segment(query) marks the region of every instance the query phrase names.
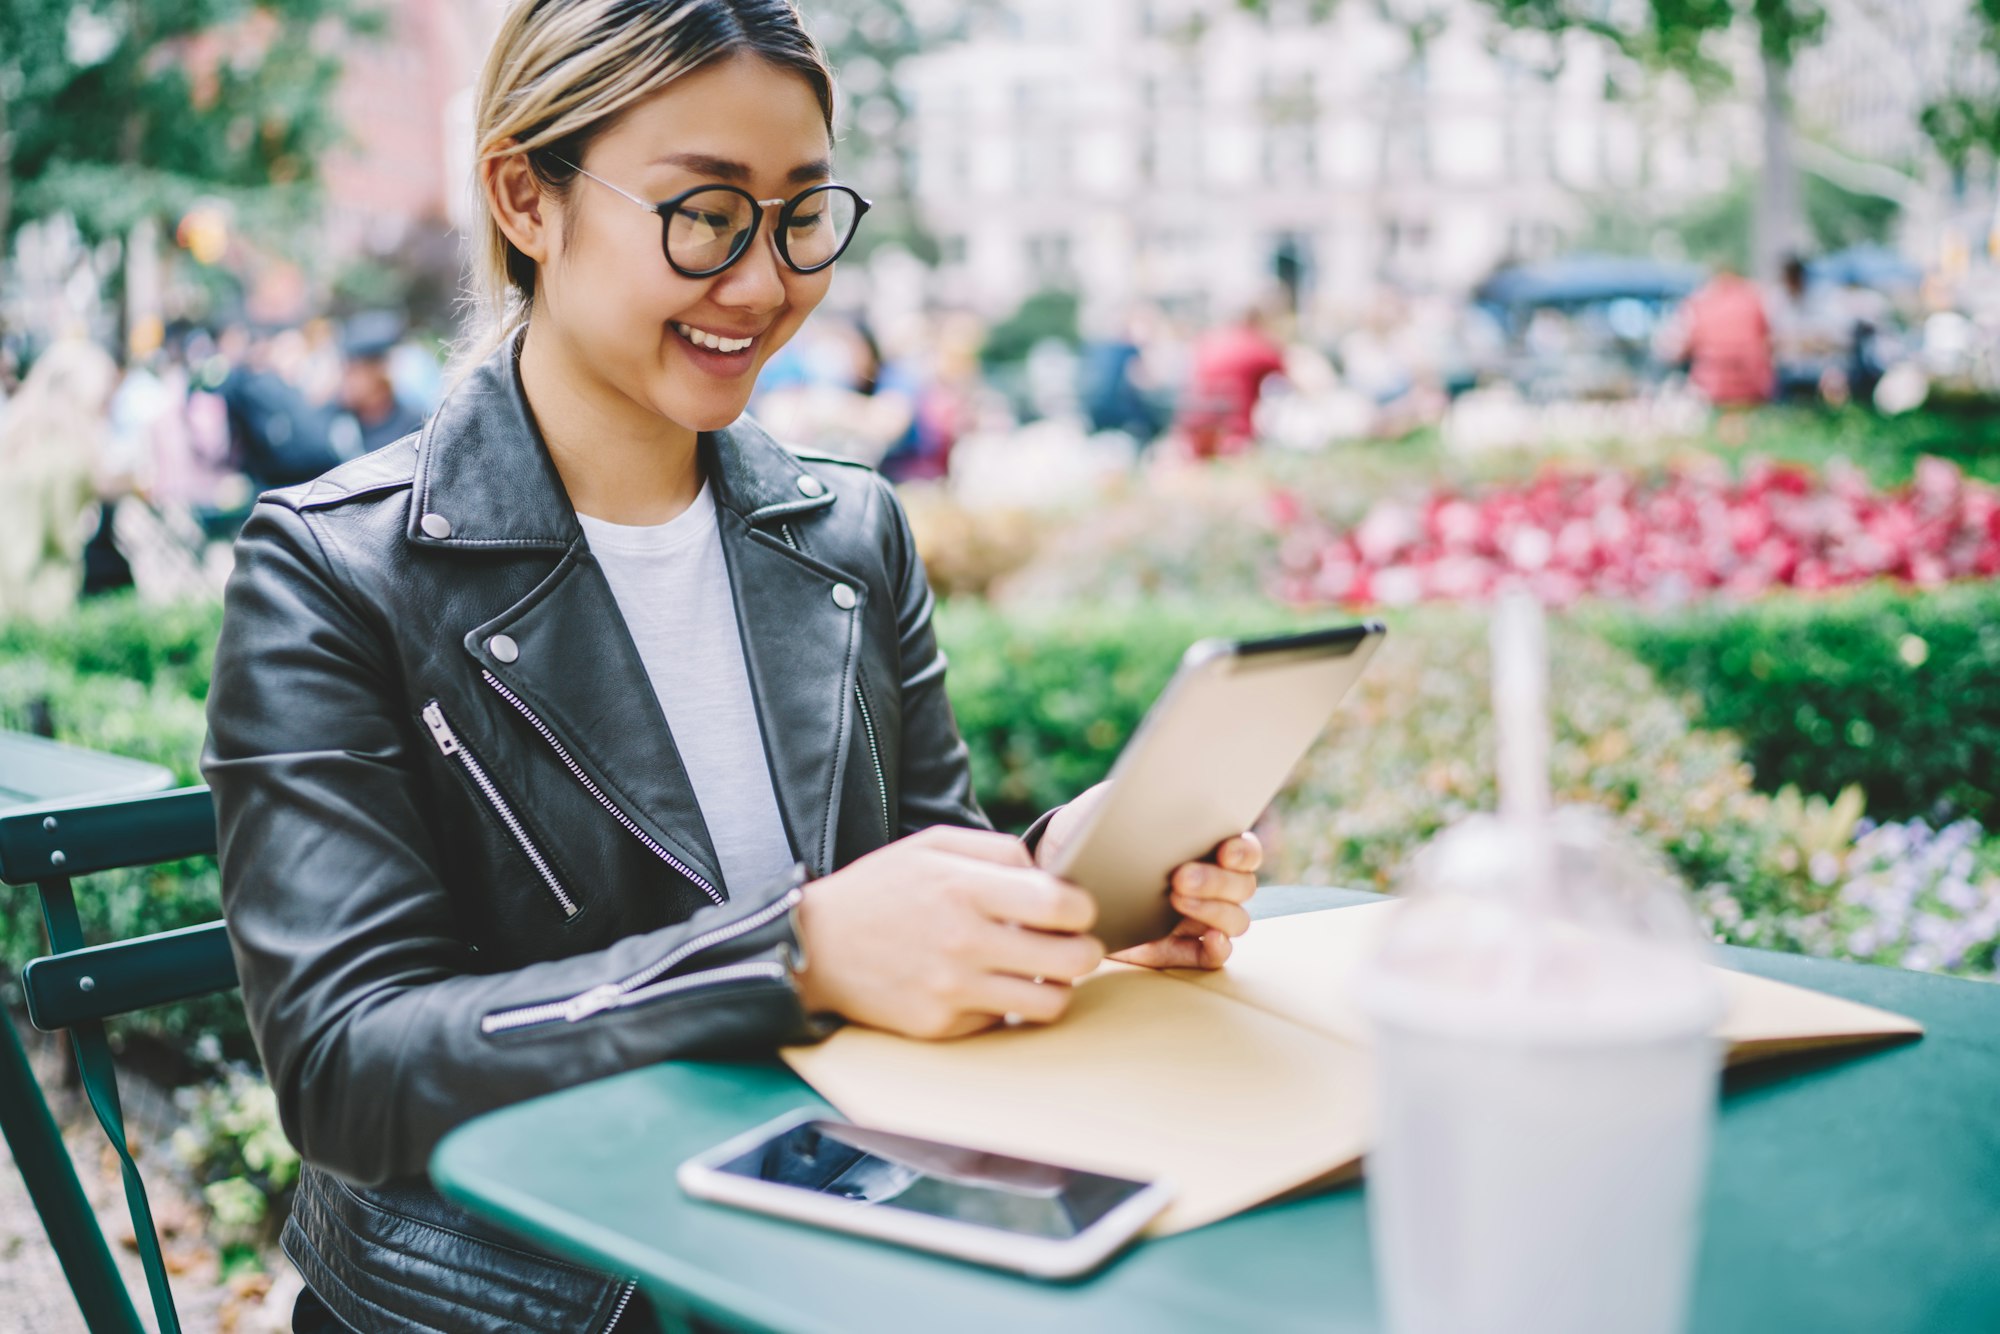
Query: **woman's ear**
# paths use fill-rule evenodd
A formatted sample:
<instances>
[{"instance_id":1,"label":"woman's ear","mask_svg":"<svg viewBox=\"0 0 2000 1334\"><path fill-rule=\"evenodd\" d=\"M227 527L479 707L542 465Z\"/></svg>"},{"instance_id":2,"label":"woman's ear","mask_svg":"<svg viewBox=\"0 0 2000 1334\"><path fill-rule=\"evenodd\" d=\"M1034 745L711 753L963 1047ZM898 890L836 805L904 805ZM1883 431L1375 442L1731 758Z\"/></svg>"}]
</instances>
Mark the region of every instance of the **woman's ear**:
<instances>
[{"instance_id":1,"label":"woman's ear","mask_svg":"<svg viewBox=\"0 0 2000 1334\"><path fill-rule=\"evenodd\" d=\"M553 221L555 213L531 170L525 152L486 157L481 164L481 187L485 202L502 232L519 251L538 264L547 263L555 240ZM509 138L496 147L502 149L515 146L517 142Z\"/></svg>"}]
</instances>

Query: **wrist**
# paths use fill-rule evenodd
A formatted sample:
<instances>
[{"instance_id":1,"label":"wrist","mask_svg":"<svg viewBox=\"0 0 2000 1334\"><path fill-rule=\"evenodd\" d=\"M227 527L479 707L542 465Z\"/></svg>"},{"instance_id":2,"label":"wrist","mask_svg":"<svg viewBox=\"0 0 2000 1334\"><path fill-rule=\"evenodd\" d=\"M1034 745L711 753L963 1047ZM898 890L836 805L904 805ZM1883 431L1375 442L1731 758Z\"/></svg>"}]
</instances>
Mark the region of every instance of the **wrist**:
<instances>
[{"instance_id":1,"label":"wrist","mask_svg":"<svg viewBox=\"0 0 2000 1334\"><path fill-rule=\"evenodd\" d=\"M832 1012L833 1008L824 994L823 971L815 969L816 952L812 908L816 897L808 889L800 894L789 914L792 938L788 968L790 980L802 1007L809 1016Z\"/></svg>"}]
</instances>

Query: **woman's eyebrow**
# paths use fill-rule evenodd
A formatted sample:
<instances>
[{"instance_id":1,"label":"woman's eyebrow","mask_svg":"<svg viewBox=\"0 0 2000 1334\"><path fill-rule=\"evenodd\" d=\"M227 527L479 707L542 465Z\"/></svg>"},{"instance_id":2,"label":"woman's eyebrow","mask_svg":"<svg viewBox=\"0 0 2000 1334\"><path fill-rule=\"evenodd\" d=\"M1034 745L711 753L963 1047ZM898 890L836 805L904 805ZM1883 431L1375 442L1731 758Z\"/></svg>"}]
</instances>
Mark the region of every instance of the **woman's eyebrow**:
<instances>
[{"instance_id":1,"label":"woman's eyebrow","mask_svg":"<svg viewBox=\"0 0 2000 1334\"><path fill-rule=\"evenodd\" d=\"M699 174L712 176L736 183L746 183L752 178L752 169L744 163L700 153L679 153L655 159L653 163L676 166ZM825 179L831 176L830 160L823 158L796 166L786 175L790 183L805 183Z\"/></svg>"}]
</instances>

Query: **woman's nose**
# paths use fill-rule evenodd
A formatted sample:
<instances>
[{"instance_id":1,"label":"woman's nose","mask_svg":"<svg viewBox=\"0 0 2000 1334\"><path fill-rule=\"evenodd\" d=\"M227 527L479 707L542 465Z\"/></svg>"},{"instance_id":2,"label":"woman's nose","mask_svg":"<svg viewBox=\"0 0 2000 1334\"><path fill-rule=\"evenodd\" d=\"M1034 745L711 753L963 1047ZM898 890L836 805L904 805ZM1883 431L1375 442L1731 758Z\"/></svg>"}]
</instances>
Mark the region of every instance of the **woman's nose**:
<instances>
[{"instance_id":1,"label":"woman's nose","mask_svg":"<svg viewBox=\"0 0 2000 1334\"><path fill-rule=\"evenodd\" d=\"M778 252L775 234L767 232L757 239L739 261L719 276L712 298L719 304L760 312L772 311L784 303L786 295L783 262Z\"/></svg>"}]
</instances>

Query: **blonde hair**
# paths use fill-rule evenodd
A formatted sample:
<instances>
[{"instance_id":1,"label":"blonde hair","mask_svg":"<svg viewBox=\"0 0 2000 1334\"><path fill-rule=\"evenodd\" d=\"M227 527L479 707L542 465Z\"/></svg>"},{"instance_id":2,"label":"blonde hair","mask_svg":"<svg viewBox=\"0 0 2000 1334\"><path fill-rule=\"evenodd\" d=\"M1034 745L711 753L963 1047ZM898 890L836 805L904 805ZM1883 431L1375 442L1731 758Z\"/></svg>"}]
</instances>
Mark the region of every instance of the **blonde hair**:
<instances>
[{"instance_id":1,"label":"blonde hair","mask_svg":"<svg viewBox=\"0 0 2000 1334\"><path fill-rule=\"evenodd\" d=\"M733 55L750 54L806 78L818 101L831 135L834 116L832 74L792 0L515 0L502 20L477 87L474 120L476 182L488 160L522 155L542 191L564 207L576 178L574 167L595 139L614 127L624 114L678 78ZM537 265L502 232L481 189L473 257L473 293L484 329L458 360L459 374L493 351L527 316L535 295Z\"/></svg>"}]
</instances>

